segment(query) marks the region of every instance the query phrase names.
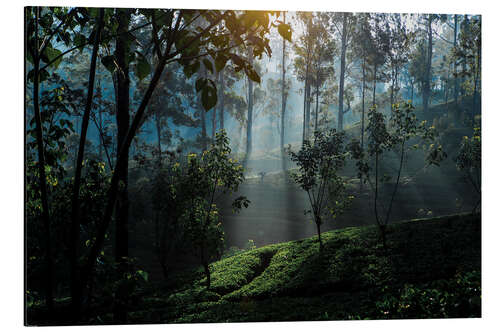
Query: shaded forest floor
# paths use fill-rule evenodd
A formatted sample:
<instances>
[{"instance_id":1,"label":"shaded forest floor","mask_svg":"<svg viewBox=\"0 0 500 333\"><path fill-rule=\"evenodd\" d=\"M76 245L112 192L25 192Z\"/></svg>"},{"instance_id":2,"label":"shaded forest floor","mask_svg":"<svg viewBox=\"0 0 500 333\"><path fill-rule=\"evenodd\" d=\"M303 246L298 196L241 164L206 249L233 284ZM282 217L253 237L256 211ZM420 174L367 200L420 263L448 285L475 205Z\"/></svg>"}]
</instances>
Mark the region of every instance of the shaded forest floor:
<instances>
[{"instance_id":1,"label":"shaded forest floor","mask_svg":"<svg viewBox=\"0 0 500 333\"><path fill-rule=\"evenodd\" d=\"M414 318L481 317L481 215L462 214L394 223L388 227L388 251L381 247L376 226L354 227L323 233L324 249L320 252L317 237L265 246L212 263L212 287L207 291L202 270L189 270L171 277L168 281L148 284L137 296L133 306L129 308L129 323L229 322L327 320ZM98 309L89 323L98 324L112 323L111 307Z\"/></svg>"}]
</instances>

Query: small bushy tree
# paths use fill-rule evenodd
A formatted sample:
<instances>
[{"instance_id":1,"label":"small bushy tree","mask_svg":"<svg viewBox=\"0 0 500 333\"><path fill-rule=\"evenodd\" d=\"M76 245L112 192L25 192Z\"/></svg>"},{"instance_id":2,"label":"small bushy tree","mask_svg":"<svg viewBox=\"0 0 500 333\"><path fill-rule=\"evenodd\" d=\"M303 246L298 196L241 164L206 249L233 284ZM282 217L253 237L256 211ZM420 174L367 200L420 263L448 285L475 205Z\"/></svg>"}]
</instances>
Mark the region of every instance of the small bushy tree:
<instances>
[{"instance_id":1,"label":"small bushy tree","mask_svg":"<svg viewBox=\"0 0 500 333\"><path fill-rule=\"evenodd\" d=\"M222 130L216 134L215 141L209 149L199 154L195 153L188 154L186 157L178 156L165 167L164 192L160 205L171 213L165 216L175 216L164 221L170 230L175 224L177 232L181 233L180 239L186 241L194 254L199 260L205 271L207 282L207 288L210 288L210 275L209 262L221 256L224 245L224 234L218 209L216 203L221 195L237 192L239 186L243 181L243 168L237 160L231 158L231 151L226 131ZM249 201L246 197L241 196L232 201L233 210L237 211L244 207L248 207ZM158 251L163 251L166 246L159 246ZM163 244L160 238L159 244Z\"/></svg>"},{"instance_id":2,"label":"small bushy tree","mask_svg":"<svg viewBox=\"0 0 500 333\"><path fill-rule=\"evenodd\" d=\"M321 238L321 227L324 218L328 215L334 218L341 214L352 197L347 195L344 180L337 174L344 167L346 153L344 145L345 134L333 129L327 132L315 131L313 140L306 139L298 152L288 151L292 161L298 165L298 172L292 174L292 178L301 188L307 192L311 208L304 212L312 215L317 229L318 239L321 249L323 245Z\"/></svg>"},{"instance_id":3,"label":"small bushy tree","mask_svg":"<svg viewBox=\"0 0 500 333\"><path fill-rule=\"evenodd\" d=\"M374 210L376 223L379 229L384 249L386 248L386 230L399 185L404 163L409 147L409 141L414 138L419 138L425 142L434 142L436 138L435 128L426 126L425 121L418 123L412 103L408 102L403 107L398 103L392 106L391 115L387 126L384 114L375 107L371 108L369 113L367 130L368 136L368 149L364 152L358 140L353 140L350 145L351 156L356 160L360 178L364 175L365 181L369 183L374 195ZM387 208L384 213L380 211L379 192L379 185L386 176L380 174L380 161L383 155L391 151L395 151L399 159L396 180L394 184ZM439 166L440 162L447 157L441 145L430 143L426 163ZM415 149L423 146L416 144L411 147Z\"/></svg>"},{"instance_id":4,"label":"small bushy tree","mask_svg":"<svg viewBox=\"0 0 500 333\"><path fill-rule=\"evenodd\" d=\"M475 212L481 202L481 127L475 127L473 136L470 138L466 136L462 139L458 155L456 158L456 163L457 169L461 171L465 174L465 178L470 182L479 198L472 211Z\"/></svg>"}]
</instances>

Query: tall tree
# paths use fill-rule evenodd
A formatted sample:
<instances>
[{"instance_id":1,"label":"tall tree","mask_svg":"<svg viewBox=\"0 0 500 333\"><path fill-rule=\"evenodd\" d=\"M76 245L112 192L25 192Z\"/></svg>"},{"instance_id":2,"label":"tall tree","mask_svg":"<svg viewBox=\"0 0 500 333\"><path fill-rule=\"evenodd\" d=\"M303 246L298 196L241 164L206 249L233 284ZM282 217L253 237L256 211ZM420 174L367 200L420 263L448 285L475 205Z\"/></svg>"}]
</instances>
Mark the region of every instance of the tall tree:
<instances>
[{"instance_id":1,"label":"tall tree","mask_svg":"<svg viewBox=\"0 0 500 333\"><path fill-rule=\"evenodd\" d=\"M117 9L116 14L116 19L118 23L117 32L116 45L114 55L116 61L117 69L115 73L116 83L116 89L115 94L117 103L116 108L116 120L118 133L117 138L117 151L129 156L129 148L125 142L130 125L130 113L129 109L130 101L130 87L129 64L128 59L130 51L130 43L128 34L131 12L129 9ZM128 241L129 237L128 232L129 209L128 188L128 157L115 171L118 175L118 180L121 184L117 194L116 211L115 259L118 265L119 274L123 276L127 271L128 247ZM120 291L124 288L118 288L116 295L116 304L114 312L115 322L127 322L127 314L123 303L126 302L127 295Z\"/></svg>"},{"instance_id":2,"label":"tall tree","mask_svg":"<svg viewBox=\"0 0 500 333\"><path fill-rule=\"evenodd\" d=\"M40 105L39 101L40 95L39 89L41 78L40 64L42 56L47 47L45 41L40 42L40 7L36 7L27 9L31 19L28 25L28 50L31 57L31 62L33 65L32 75L33 89L33 108L35 121L36 139L38 158L38 167L42 208L42 219L44 227L45 237L46 284L45 291L46 302L49 312L52 313L53 309L53 268L52 245L49 206L48 197L46 168L44 152L44 146L42 122L40 112Z\"/></svg>"},{"instance_id":3,"label":"tall tree","mask_svg":"<svg viewBox=\"0 0 500 333\"><path fill-rule=\"evenodd\" d=\"M314 32L313 54L311 62L311 81L310 85L314 88L315 107L314 116L314 131L318 131L319 121L319 114L320 112L319 103L320 96L325 93L324 88L325 83L329 80L333 80L334 76L333 56L336 51L336 46L335 42L327 30L328 22L328 15L319 14L315 17Z\"/></svg>"},{"instance_id":4,"label":"tall tree","mask_svg":"<svg viewBox=\"0 0 500 333\"><path fill-rule=\"evenodd\" d=\"M254 96L253 80L248 77L247 80L248 87L247 98L247 112L246 145L245 158L244 165L246 166L251 156L252 152L252 138L253 118ZM249 63L253 66L253 51L250 47L246 49Z\"/></svg>"},{"instance_id":5,"label":"tall tree","mask_svg":"<svg viewBox=\"0 0 500 333\"><path fill-rule=\"evenodd\" d=\"M361 125L360 138L361 150L364 151L365 123L365 102L366 88L368 60L373 44L372 36L370 31L369 14L361 14L356 23L356 28L354 34L354 53L356 57L360 58L361 62ZM360 189L362 186L363 182L361 174L360 179Z\"/></svg>"},{"instance_id":6,"label":"tall tree","mask_svg":"<svg viewBox=\"0 0 500 333\"><path fill-rule=\"evenodd\" d=\"M73 312L78 316L80 309L79 307L81 296L80 280L78 262L80 237L79 239L80 219L80 208L79 197L81 181L81 177L86 138L91 111L94 89L94 83L95 79L97 58L104 15L104 9L99 9L99 18L94 31L95 33L94 41L89 72L87 99L85 106L80 134L80 139L78 151L78 156L76 162L73 188L72 199L72 211L70 237L70 271L71 291Z\"/></svg>"},{"instance_id":7,"label":"tall tree","mask_svg":"<svg viewBox=\"0 0 500 333\"><path fill-rule=\"evenodd\" d=\"M294 67L298 80L304 82L303 94L303 122L302 141L309 137L310 119L311 93L311 79L312 74L311 65L313 56L315 40L316 40L316 30L313 23L314 18L313 13L307 12L299 12L297 15L303 26L303 33L296 41L293 46L296 56L294 60Z\"/></svg>"},{"instance_id":8,"label":"tall tree","mask_svg":"<svg viewBox=\"0 0 500 333\"><path fill-rule=\"evenodd\" d=\"M457 70L458 66L457 60L455 59L453 64L454 80L454 93L455 115L455 120L458 120L459 109L458 108L458 100L459 86L459 82ZM454 16L454 21L453 42L453 49L455 50L457 47L458 25L458 16L456 13Z\"/></svg>"},{"instance_id":9,"label":"tall tree","mask_svg":"<svg viewBox=\"0 0 500 333\"><path fill-rule=\"evenodd\" d=\"M390 81L390 108L392 108L397 94L399 90L399 77L401 73L402 66L408 61L412 39L413 34L409 30L406 25L404 18L401 14L391 14L387 16L386 25L386 29L389 37L388 54L388 65L390 68L389 83Z\"/></svg>"},{"instance_id":10,"label":"tall tree","mask_svg":"<svg viewBox=\"0 0 500 333\"><path fill-rule=\"evenodd\" d=\"M431 92L432 68L432 60L433 38L432 24L434 17L432 14L428 14L426 20L427 44L426 57L425 70L425 74L423 84L422 96L423 100L423 110L425 113L428 112L428 108L430 103Z\"/></svg>"},{"instance_id":11,"label":"tall tree","mask_svg":"<svg viewBox=\"0 0 500 333\"><path fill-rule=\"evenodd\" d=\"M285 78L286 74L286 41L283 37L282 45L281 70L282 68L281 83L281 117L280 146L280 150L282 162L282 169L286 171L286 156L284 144L285 132L285 121L286 105L288 93L288 90L286 86L286 82ZM286 23L286 11L282 11L283 18L283 22Z\"/></svg>"},{"instance_id":12,"label":"tall tree","mask_svg":"<svg viewBox=\"0 0 500 333\"><path fill-rule=\"evenodd\" d=\"M372 38L372 47L369 54L368 60L372 67L371 78L373 84L372 89L372 107L376 106L376 90L377 84L383 80L383 76L381 75L380 70L384 65L386 63L389 45L389 37L386 30L383 27L383 14L373 14L371 17L371 22L370 22Z\"/></svg>"},{"instance_id":13,"label":"tall tree","mask_svg":"<svg viewBox=\"0 0 500 333\"><path fill-rule=\"evenodd\" d=\"M339 109L337 130L341 131L343 128L343 110L344 92L345 70L345 63L347 40L347 13L344 13L343 16L342 26L341 43L341 62L340 66L339 89Z\"/></svg>"}]
</instances>

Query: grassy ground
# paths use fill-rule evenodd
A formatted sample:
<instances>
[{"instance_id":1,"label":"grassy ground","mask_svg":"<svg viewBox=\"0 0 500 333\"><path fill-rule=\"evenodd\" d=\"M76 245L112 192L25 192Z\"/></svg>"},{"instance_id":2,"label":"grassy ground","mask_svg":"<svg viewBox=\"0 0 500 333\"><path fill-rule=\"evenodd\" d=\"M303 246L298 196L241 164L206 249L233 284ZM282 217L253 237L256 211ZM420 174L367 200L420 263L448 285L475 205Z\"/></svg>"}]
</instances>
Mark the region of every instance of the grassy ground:
<instances>
[{"instance_id":1,"label":"grassy ground","mask_svg":"<svg viewBox=\"0 0 500 333\"><path fill-rule=\"evenodd\" d=\"M481 316L480 285L481 232L480 215L456 215L445 217L409 221L390 225L388 231L389 250L385 254L378 239L377 229L373 227L350 228L324 233L322 237L325 245L320 253L316 237L302 240L266 246L227 258L212 264L212 288L208 291L204 285L205 279L201 271L191 271L177 276L167 283L150 286L135 309L130 312L130 322L139 323L275 321L410 318L475 317ZM105 323L111 316L104 316L99 318Z\"/></svg>"}]
</instances>

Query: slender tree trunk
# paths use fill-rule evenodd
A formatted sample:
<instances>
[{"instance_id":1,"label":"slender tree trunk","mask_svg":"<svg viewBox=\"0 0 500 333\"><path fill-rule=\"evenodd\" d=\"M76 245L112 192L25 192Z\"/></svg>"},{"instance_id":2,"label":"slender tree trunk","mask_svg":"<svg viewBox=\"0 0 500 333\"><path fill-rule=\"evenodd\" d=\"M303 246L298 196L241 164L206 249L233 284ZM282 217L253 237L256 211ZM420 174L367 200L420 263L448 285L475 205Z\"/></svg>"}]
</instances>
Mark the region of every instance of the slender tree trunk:
<instances>
[{"instance_id":1,"label":"slender tree trunk","mask_svg":"<svg viewBox=\"0 0 500 333\"><path fill-rule=\"evenodd\" d=\"M214 107L212 111L212 142L215 142L216 127L217 127L216 121L217 111L217 107ZM215 83L217 87L219 85L220 77L220 73L218 73L215 77L216 82ZM218 97L218 103L220 103L220 99ZM220 94L219 95L220 97Z\"/></svg>"},{"instance_id":2,"label":"slender tree trunk","mask_svg":"<svg viewBox=\"0 0 500 333\"><path fill-rule=\"evenodd\" d=\"M322 250L323 246L322 240L321 237L320 223L316 223L317 232L318 236L319 246L320 246L320 250Z\"/></svg>"},{"instance_id":3,"label":"slender tree trunk","mask_svg":"<svg viewBox=\"0 0 500 333\"><path fill-rule=\"evenodd\" d=\"M306 78L304 81L304 91L303 112L303 129L302 142L303 144L306 138L306 118L307 100L307 75Z\"/></svg>"},{"instance_id":4,"label":"slender tree trunk","mask_svg":"<svg viewBox=\"0 0 500 333\"><path fill-rule=\"evenodd\" d=\"M285 78L286 70L285 61L286 41L283 37L282 52L282 69L281 92L282 103L281 108L281 122L280 143L280 147L282 163L282 169L286 171L286 158L284 145L285 127L285 122L286 102L285 87L286 83ZM283 22L286 22L286 15L284 10L283 13Z\"/></svg>"},{"instance_id":5,"label":"slender tree trunk","mask_svg":"<svg viewBox=\"0 0 500 333\"><path fill-rule=\"evenodd\" d=\"M454 78L454 95L455 111L454 115L455 117L455 121L459 121L459 112L458 101L459 85L458 87L459 80L457 70L458 64L456 60L455 60L453 64ZM453 46L455 49L457 45L458 27L458 15L454 14L454 39Z\"/></svg>"},{"instance_id":6,"label":"slender tree trunk","mask_svg":"<svg viewBox=\"0 0 500 333\"><path fill-rule=\"evenodd\" d=\"M476 115L477 101L478 80L479 77L481 65L481 47L479 44L476 51L477 52L476 57L476 62L474 74L474 83L473 94L472 113L472 117L474 120L475 113Z\"/></svg>"},{"instance_id":7,"label":"slender tree trunk","mask_svg":"<svg viewBox=\"0 0 500 333\"><path fill-rule=\"evenodd\" d=\"M394 87L395 77L394 70L392 67L391 72L392 82L390 89L390 109L391 111L394 103Z\"/></svg>"},{"instance_id":8,"label":"slender tree trunk","mask_svg":"<svg viewBox=\"0 0 500 333\"><path fill-rule=\"evenodd\" d=\"M431 92L431 79L432 57L433 48L432 33L432 17L430 14L428 17L427 29L428 37L427 60L426 58L426 71L423 89L423 109L424 113L427 113L429 108Z\"/></svg>"},{"instance_id":9,"label":"slender tree trunk","mask_svg":"<svg viewBox=\"0 0 500 333\"><path fill-rule=\"evenodd\" d=\"M224 69L222 69L220 73L219 90L220 90L219 105L219 126L222 131L224 128L224 92L225 88L224 83Z\"/></svg>"},{"instance_id":10,"label":"slender tree trunk","mask_svg":"<svg viewBox=\"0 0 500 333\"><path fill-rule=\"evenodd\" d=\"M390 103L392 109L393 104L395 104L395 96L397 99L397 93L394 92L398 91L398 77L399 73L398 66L394 66L393 75L393 81L391 87Z\"/></svg>"},{"instance_id":11,"label":"slender tree trunk","mask_svg":"<svg viewBox=\"0 0 500 333\"><path fill-rule=\"evenodd\" d=\"M318 122L319 104L319 84L316 84L316 105L315 116L315 120L314 131L316 132L318 129Z\"/></svg>"},{"instance_id":12,"label":"slender tree trunk","mask_svg":"<svg viewBox=\"0 0 500 333\"><path fill-rule=\"evenodd\" d=\"M377 69L377 65L375 62L374 67L373 85L373 94L372 103L372 107L375 107L376 105L376 93Z\"/></svg>"},{"instance_id":13,"label":"slender tree trunk","mask_svg":"<svg viewBox=\"0 0 500 333\"><path fill-rule=\"evenodd\" d=\"M343 115L344 111L343 110L344 92L345 70L346 42L347 44L347 13L343 13L343 24L341 42L341 60L339 84L339 104L338 111L339 109L338 116L338 129L339 131L343 130Z\"/></svg>"},{"instance_id":14,"label":"slender tree trunk","mask_svg":"<svg viewBox=\"0 0 500 333\"><path fill-rule=\"evenodd\" d=\"M214 107L212 111L212 139L213 143L215 141L216 127L217 127L216 122L216 117L217 111L215 107Z\"/></svg>"},{"instance_id":15,"label":"slender tree trunk","mask_svg":"<svg viewBox=\"0 0 500 333\"><path fill-rule=\"evenodd\" d=\"M310 136L310 124L311 118L310 120L311 102L311 84L310 80L308 80L307 91L307 97L306 120L306 138L309 138Z\"/></svg>"},{"instance_id":16,"label":"slender tree trunk","mask_svg":"<svg viewBox=\"0 0 500 333\"><path fill-rule=\"evenodd\" d=\"M363 57L362 74L362 107L361 128L361 150L364 151L364 142L365 122L365 84L366 76L365 69L366 59L367 58ZM363 181L362 174L360 176L360 192L362 189L363 185Z\"/></svg>"},{"instance_id":17,"label":"slender tree trunk","mask_svg":"<svg viewBox=\"0 0 500 333\"><path fill-rule=\"evenodd\" d=\"M40 111L39 98L39 81L40 71L39 67L40 63L38 31L39 7L35 7L35 44L33 52L34 71L33 88L33 99L35 123L36 140L38 156L38 166L42 207L42 220L44 228L45 238L45 263L46 269L45 293L46 305L51 316L53 312L53 268L52 245L51 235L50 216L48 198L48 191L46 177L44 151L43 130Z\"/></svg>"},{"instance_id":18,"label":"slender tree trunk","mask_svg":"<svg viewBox=\"0 0 500 333\"><path fill-rule=\"evenodd\" d=\"M203 151L207 150L208 149L207 142L207 137L206 116L206 112L203 107L201 100L201 95L200 95L198 103L200 109L201 123L201 127L202 147ZM207 73L205 67L203 67L202 73L203 77L206 77Z\"/></svg>"},{"instance_id":19,"label":"slender tree trunk","mask_svg":"<svg viewBox=\"0 0 500 333\"><path fill-rule=\"evenodd\" d=\"M413 102L414 98L414 82L412 79L411 84L411 99L412 103L416 104Z\"/></svg>"},{"instance_id":20,"label":"slender tree trunk","mask_svg":"<svg viewBox=\"0 0 500 333\"><path fill-rule=\"evenodd\" d=\"M449 109L448 105L449 95L449 88L451 64L448 65L447 76L445 85L445 89L444 93L445 97L445 103L448 116L449 114Z\"/></svg>"},{"instance_id":21,"label":"slender tree trunk","mask_svg":"<svg viewBox=\"0 0 500 333\"><path fill-rule=\"evenodd\" d=\"M202 148L204 151L208 149L207 142L207 138L206 119L206 112L201 104L201 100L200 102L200 106L201 124L202 128L201 129L202 145Z\"/></svg>"},{"instance_id":22,"label":"slender tree trunk","mask_svg":"<svg viewBox=\"0 0 500 333\"><path fill-rule=\"evenodd\" d=\"M100 9L99 19L97 27L95 31L97 37L95 38L92 52L89 72L89 76L87 96L83 117L78 152L75 169L74 183L72 195L72 213L70 233L70 279L72 303L73 319L76 321L80 314L81 296L80 278L78 265L80 238L79 239L80 219L80 203L79 196L86 138L90 116L93 98L96 67L102 24L104 13L104 9ZM100 117L102 113L99 111Z\"/></svg>"},{"instance_id":23,"label":"slender tree trunk","mask_svg":"<svg viewBox=\"0 0 500 333\"><path fill-rule=\"evenodd\" d=\"M375 155L375 188L374 209L377 226L381 235L384 251L386 248L386 239L385 230L386 230L385 226L382 222L379 217L378 210L378 185L379 181L378 177L379 165L379 155L377 152Z\"/></svg>"},{"instance_id":24,"label":"slender tree trunk","mask_svg":"<svg viewBox=\"0 0 500 333\"><path fill-rule=\"evenodd\" d=\"M160 109L156 107L155 114L155 122L157 138L158 161L158 167L161 168L162 164L162 151L161 140L162 136L161 123L161 113Z\"/></svg>"},{"instance_id":25,"label":"slender tree trunk","mask_svg":"<svg viewBox=\"0 0 500 333\"><path fill-rule=\"evenodd\" d=\"M118 134L117 139L117 151L123 152L127 157L115 172L119 174L119 180L122 184L118 192L116 210L115 259L118 265L118 270L121 277L128 271L127 263L128 253L128 231L129 227L128 222L129 203L128 198L128 161L129 147L125 147L125 141L129 128L129 92L130 88L129 67L127 60L128 54L130 50L127 33L130 20L130 12L126 9L119 9L117 13L118 17L118 31L120 33L116 40L115 58L119 68L117 78L117 107L116 118ZM122 292L122 288L118 287L115 297L114 320L117 323L127 323L127 312L125 304L127 295Z\"/></svg>"},{"instance_id":26,"label":"slender tree trunk","mask_svg":"<svg viewBox=\"0 0 500 333\"><path fill-rule=\"evenodd\" d=\"M398 173L396 181L391 198L384 223L384 225L387 225L389 221L390 216L393 204L398 188L400 180L402 170L403 166L405 151L405 141L404 138L401 144L401 150L400 161L398 171Z\"/></svg>"},{"instance_id":27,"label":"slender tree trunk","mask_svg":"<svg viewBox=\"0 0 500 333\"><path fill-rule=\"evenodd\" d=\"M99 95L98 120L99 124L98 126L96 123L96 127L99 133L100 134L102 126L103 121L102 118L102 89L100 81L100 77L97 84L97 88ZM104 152L103 148L104 144L103 136L99 135L99 158L102 162L104 159L103 152ZM97 68L97 72L99 70L98 66Z\"/></svg>"},{"instance_id":28,"label":"slender tree trunk","mask_svg":"<svg viewBox=\"0 0 500 333\"><path fill-rule=\"evenodd\" d=\"M251 155L252 151L252 138L253 116L254 93L253 88L253 81L249 78L247 78L248 82L248 99L247 122L247 134L246 147L245 166L246 166ZM248 52L248 59L253 66L253 59L251 50L249 47Z\"/></svg>"}]
</instances>

